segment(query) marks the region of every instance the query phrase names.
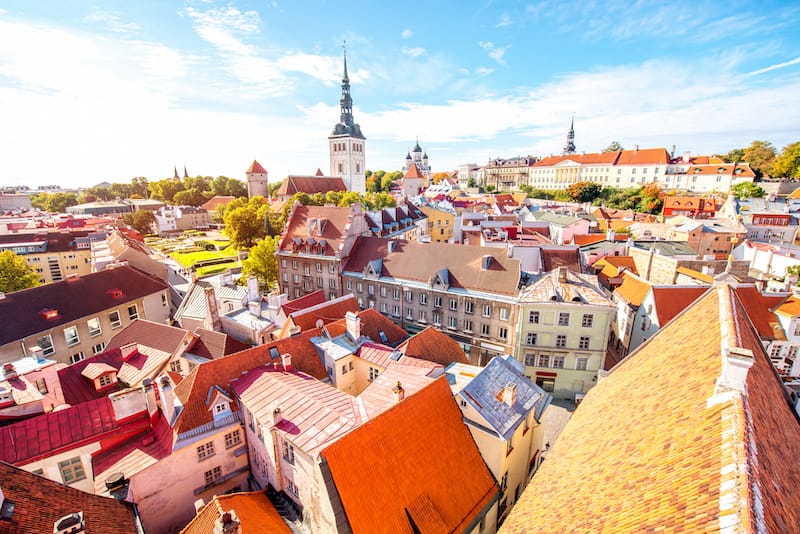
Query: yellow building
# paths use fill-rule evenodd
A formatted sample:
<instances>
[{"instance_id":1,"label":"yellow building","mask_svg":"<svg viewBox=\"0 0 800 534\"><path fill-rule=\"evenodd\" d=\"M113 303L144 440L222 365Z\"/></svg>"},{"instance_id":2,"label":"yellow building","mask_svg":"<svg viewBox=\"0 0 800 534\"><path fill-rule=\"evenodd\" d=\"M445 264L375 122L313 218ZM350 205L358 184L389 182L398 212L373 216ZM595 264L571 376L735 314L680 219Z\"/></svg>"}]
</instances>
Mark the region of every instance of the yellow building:
<instances>
[{"instance_id":1,"label":"yellow building","mask_svg":"<svg viewBox=\"0 0 800 534\"><path fill-rule=\"evenodd\" d=\"M450 242L453 236L455 214L450 212L427 206L421 206L420 209L428 218L428 227L431 238L431 242L438 243L446 243Z\"/></svg>"},{"instance_id":2,"label":"yellow building","mask_svg":"<svg viewBox=\"0 0 800 534\"><path fill-rule=\"evenodd\" d=\"M54 232L37 234L12 234L0 236L0 250L9 250L24 258L30 268L38 274L41 285L59 281L70 275L84 275L92 272L91 255L91 236L87 234L77 235L69 232L59 233Z\"/></svg>"}]
</instances>

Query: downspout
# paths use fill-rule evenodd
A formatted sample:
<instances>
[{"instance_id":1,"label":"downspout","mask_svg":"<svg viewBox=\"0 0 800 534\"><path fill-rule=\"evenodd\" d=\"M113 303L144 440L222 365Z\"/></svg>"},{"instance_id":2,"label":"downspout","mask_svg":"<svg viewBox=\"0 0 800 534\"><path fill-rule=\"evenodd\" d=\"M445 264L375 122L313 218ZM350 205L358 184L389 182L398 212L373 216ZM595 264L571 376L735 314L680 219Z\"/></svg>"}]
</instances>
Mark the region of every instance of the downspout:
<instances>
[{"instance_id":1,"label":"downspout","mask_svg":"<svg viewBox=\"0 0 800 534\"><path fill-rule=\"evenodd\" d=\"M279 454L278 440L277 439L278 435L276 430L277 429L273 428L269 431L272 437L274 454L275 461L276 483L276 491L282 491L282 482L281 467L280 465L281 461L281 457Z\"/></svg>"}]
</instances>

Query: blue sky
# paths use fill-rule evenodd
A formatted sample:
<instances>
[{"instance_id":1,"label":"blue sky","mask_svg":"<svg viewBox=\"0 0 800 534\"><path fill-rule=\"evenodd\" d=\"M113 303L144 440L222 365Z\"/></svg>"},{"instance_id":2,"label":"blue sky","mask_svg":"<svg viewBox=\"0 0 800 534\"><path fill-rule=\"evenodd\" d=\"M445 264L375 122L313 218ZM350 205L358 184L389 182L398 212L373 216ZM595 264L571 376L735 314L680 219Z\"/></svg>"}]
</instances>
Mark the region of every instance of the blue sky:
<instances>
[{"instance_id":1,"label":"blue sky","mask_svg":"<svg viewBox=\"0 0 800 534\"><path fill-rule=\"evenodd\" d=\"M707 154L749 144L754 139L768 139L778 147L800 139L800 4L795 2L607 1L410 2L150 0L124 1L0 0L0 184L89 186L104 180L127 182L136 175L160 180L185 164L190 174L240 177L255 157L275 179L329 169L327 136L338 119L343 40L347 45L355 117L367 138L367 169L398 170L417 135L435 171L453 170L459 163L485 163L489 158L559 153L573 113L578 151L598 151L616 139L625 147L664 147Z\"/></svg>"}]
</instances>

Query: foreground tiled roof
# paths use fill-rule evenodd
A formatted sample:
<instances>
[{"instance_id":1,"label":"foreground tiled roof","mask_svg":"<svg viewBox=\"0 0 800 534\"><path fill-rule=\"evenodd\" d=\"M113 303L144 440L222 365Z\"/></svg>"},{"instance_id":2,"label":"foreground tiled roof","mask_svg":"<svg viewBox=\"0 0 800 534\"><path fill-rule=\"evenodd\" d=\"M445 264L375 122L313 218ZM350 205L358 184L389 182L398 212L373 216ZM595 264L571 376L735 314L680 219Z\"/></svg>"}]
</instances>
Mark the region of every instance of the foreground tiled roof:
<instances>
[{"instance_id":1,"label":"foreground tiled roof","mask_svg":"<svg viewBox=\"0 0 800 534\"><path fill-rule=\"evenodd\" d=\"M782 316L791 318L800 315L800 299L794 295L790 295L783 303L774 308L775 313Z\"/></svg>"},{"instance_id":2,"label":"foreground tiled roof","mask_svg":"<svg viewBox=\"0 0 800 534\"><path fill-rule=\"evenodd\" d=\"M219 359L200 364L183 380L175 388L175 394L181 401L184 407L174 425L175 431L180 434L212 421L213 417L205 403L211 387L218 386L229 394L229 383L244 372L274 361L269 350L274 347L279 354L291 353L293 367L318 379L324 379L327 375L314 346L309 339L320 334L319 328L302 333L298 336L283 339L259 346ZM232 407L234 411L238 411L238 404L233 402Z\"/></svg>"},{"instance_id":3,"label":"foreground tiled roof","mask_svg":"<svg viewBox=\"0 0 800 534\"><path fill-rule=\"evenodd\" d=\"M41 332L55 329L61 325L113 308L122 308L125 304L168 288L166 284L135 269L127 266L118 267L8 294L0 302L0 321L4 325L0 330L0 346L5 344ZM38 313L45 309L57 310L58 316L50 321ZM120 289L123 295L115 298L112 294L111 289Z\"/></svg>"},{"instance_id":4,"label":"foreground tiled roof","mask_svg":"<svg viewBox=\"0 0 800 534\"><path fill-rule=\"evenodd\" d=\"M53 533L55 522L72 513L82 512L85 526L84 534L134 534L138 532L132 509L128 503L114 499L95 495L46 479L0 461L0 485L5 498L14 503L14 511L10 519L0 520L0 532L7 534Z\"/></svg>"},{"instance_id":5,"label":"foreground tiled roof","mask_svg":"<svg viewBox=\"0 0 800 534\"><path fill-rule=\"evenodd\" d=\"M535 477L504 523L500 533L558 532L791 532L800 524L800 463L793 460L800 437L800 427L778 377L734 291L725 284L715 287L610 372L609 376L591 389L566 426ZM723 365L723 348L740 347L753 352L754 362L746 377L746 394L716 385Z\"/></svg>"},{"instance_id":6,"label":"foreground tiled roof","mask_svg":"<svg viewBox=\"0 0 800 534\"><path fill-rule=\"evenodd\" d=\"M596 276L566 270L564 282L559 276L561 270L554 270L543 275L520 293L520 302L526 303L549 302L555 300L565 303L575 302L610 307L614 304L602 293Z\"/></svg>"},{"instance_id":7,"label":"foreground tiled roof","mask_svg":"<svg viewBox=\"0 0 800 534\"><path fill-rule=\"evenodd\" d=\"M483 509L496 498L498 487L481 457L469 432L462 422L461 413L453 398L446 380L441 377L429 385L327 447L322 452L353 533L391 532L396 534L419 532L465 532Z\"/></svg>"},{"instance_id":8,"label":"foreground tiled roof","mask_svg":"<svg viewBox=\"0 0 800 534\"><path fill-rule=\"evenodd\" d=\"M388 249L390 240L374 237L359 237L344 268L345 271L361 273L368 263L378 259L382 259L382 276L428 284L434 275L444 269L448 269L450 287L491 292L509 295L516 294L520 273L520 263L518 259L508 258L505 248L483 247L469 247L455 244L435 243L422 244L415 241L393 240L393 252ZM480 268L483 256L491 256L492 260L488 270Z\"/></svg>"},{"instance_id":9,"label":"foreground tiled roof","mask_svg":"<svg viewBox=\"0 0 800 534\"><path fill-rule=\"evenodd\" d=\"M354 295L348 293L347 295L301 310L293 313L289 316L291 320L286 323L287 327L291 324L298 327L302 330L306 330L320 326L318 323L325 324L344 318L348 311L355 313L359 311L358 303Z\"/></svg>"},{"instance_id":10,"label":"foreground tiled roof","mask_svg":"<svg viewBox=\"0 0 800 534\"><path fill-rule=\"evenodd\" d=\"M470 363L459 343L439 330L429 326L400 344L396 349L404 355L432 362L445 366L454 363Z\"/></svg>"},{"instance_id":11,"label":"foreground tiled roof","mask_svg":"<svg viewBox=\"0 0 800 534\"><path fill-rule=\"evenodd\" d=\"M262 165L257 162L257 160L254 160L253 162L247 170L246 173L266 174L267 172L263 167Z\"/></svg>"},{"instance_id":12,"label":"foreground tiled roof","mask_svg":"<svg viewBox=\"0 0 800 534\"><path fill-rule=\"evenodd\" d=\"M168 353L172 353L180 349L185 339L191 339L191 335L187 330L143 319L137 319L111 338L105 348L106 351L117 349L130 343L136 343Z\"/></svg>"},{"instance_id":13,"label":"foreground tiled roof","mask_svg":"<svg viewBox=\"0 0 800 534\"><path fill-rule=\"evenodd\" d=\"M273 534L288 534L292 532L280 516L264 492L249 492L215 496L203 507L189 524L181 530L181 534L209 534L214 532L215 522L225 513L233 510L238 518L240 526L239 534L256 534L266 532Z\"/></svg>"}]
</instances>

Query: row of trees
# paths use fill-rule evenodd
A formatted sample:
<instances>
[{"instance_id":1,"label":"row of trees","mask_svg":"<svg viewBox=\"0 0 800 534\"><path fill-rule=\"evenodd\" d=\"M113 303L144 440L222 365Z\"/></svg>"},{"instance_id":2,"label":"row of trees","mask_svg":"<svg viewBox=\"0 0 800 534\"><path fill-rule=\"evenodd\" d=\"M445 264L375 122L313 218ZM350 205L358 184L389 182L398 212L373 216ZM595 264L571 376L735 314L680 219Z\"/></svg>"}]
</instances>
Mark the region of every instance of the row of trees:
<instances>
[{"instance_id":1,"label":"row of trees","mask_svg":"<svg viewBox=\"0 0 800 534\"><path fill-rule=\"evenodd\" d=\"M800 179L800 142L795 142L785 146L778 152L770 141L754 140L748 147L731 149L727 154L719 156L724 160L730 162L748 162L758 177L787 178Z\"/></svg>"}]
</instances>

